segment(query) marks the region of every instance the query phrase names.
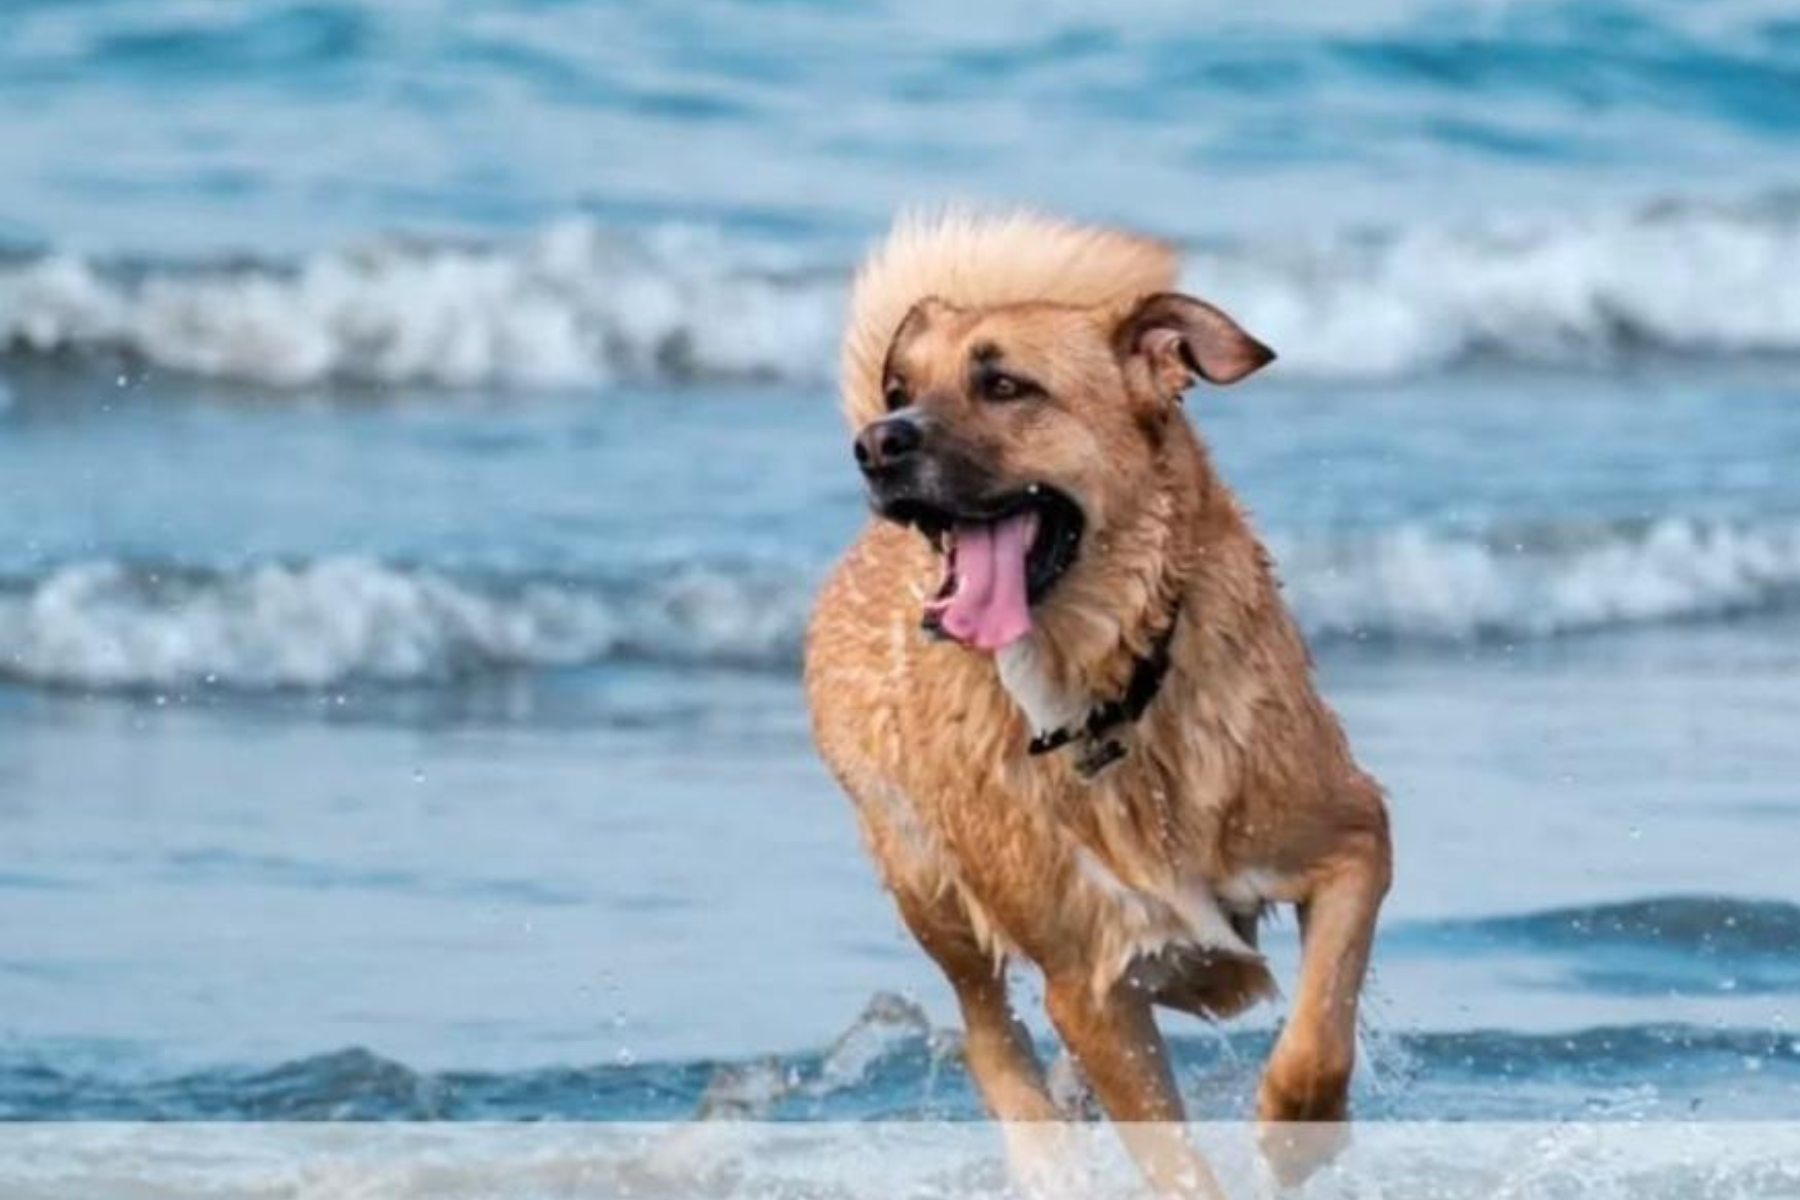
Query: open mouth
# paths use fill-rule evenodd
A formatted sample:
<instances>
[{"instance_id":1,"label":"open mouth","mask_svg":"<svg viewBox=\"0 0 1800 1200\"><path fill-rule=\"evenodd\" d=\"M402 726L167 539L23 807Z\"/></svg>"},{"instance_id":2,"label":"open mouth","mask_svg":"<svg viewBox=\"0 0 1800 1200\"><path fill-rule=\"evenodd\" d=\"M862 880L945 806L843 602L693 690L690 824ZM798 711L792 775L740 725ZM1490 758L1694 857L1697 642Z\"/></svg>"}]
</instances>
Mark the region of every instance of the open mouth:
<instances>
[{"instance_id":1,"label":"open mouth","mask_svg":"<svg viewBox=\"0 0 1800 1200\"><path fill-rule=\"evenodd\" d=\"M1074 563L1085 524L1081 509L1070 497L1053 488L1035 484L969 510L955 511L918 499L897 500L883 507L884 517L917 527L941 553L945 567L944 579L924 610L924 629L985 650L997 650L1030 631L1030 607L1042 600Z\"/></svg>"}]
</instances>

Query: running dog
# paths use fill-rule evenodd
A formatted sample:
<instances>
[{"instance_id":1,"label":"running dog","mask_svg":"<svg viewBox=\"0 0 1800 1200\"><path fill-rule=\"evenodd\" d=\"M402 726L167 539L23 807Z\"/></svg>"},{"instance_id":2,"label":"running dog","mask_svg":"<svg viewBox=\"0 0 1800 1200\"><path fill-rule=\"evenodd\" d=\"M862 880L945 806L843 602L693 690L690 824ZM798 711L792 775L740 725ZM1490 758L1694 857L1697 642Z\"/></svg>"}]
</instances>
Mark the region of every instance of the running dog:
<instances>
[{"instance_id":1,"label":"running dog","mask_svg":"<svg viewBox=\"0 0 1800 1200\"><path fill-rule=\"evenodd\" d=\"M1227 1018L1275 991L1256 939L1260 916L1278 902L1297 906L1305 951L1289 1013L1261 1080L1257 1113L1264 1122L1335 1122L1345 1118L1359 994L1391 863L1382 790L1355 762L1339 722L1316 690L1308 651L1282 600L1270 560L1182 407L1195 383L1235 384L1275 357L1217 307L1177 291L1178 254L1154 239L1024 214L952 214L901 221L861 269L853 289L842 361L842 400L874 517L825 583L807 634L806 683L818 749L855 806L865 840L907 926L953 985L966 1026L966 1062L989 1110L1003 1122L1057 1120L1040 1065L1008 1002L1004 963L1018 957L1042 970L1049 1018L1104 1109L1117 1123L1175 1123L1184 1114L1152 1007ZM1154 1180L1175 1187L1186 1166L1162 1144L1134 1143Z\"/></svg>"}]
</instances>

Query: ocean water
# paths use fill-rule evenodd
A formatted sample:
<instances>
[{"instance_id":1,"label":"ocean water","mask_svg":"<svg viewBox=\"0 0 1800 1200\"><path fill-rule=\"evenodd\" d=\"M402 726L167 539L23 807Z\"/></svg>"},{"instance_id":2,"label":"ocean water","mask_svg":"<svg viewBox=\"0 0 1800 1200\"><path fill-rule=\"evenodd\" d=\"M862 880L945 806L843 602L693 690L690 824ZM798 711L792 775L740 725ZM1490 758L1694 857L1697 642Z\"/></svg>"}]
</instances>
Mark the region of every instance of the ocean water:
<instances>
[{"instance_id":1,"label":"ocean water","mask_svg":"<svg viewBox=\"0 0 1800 1200\"><path fill-rule=\"evenodd\" d=\"M680 1120L701 1113L829 1120L973 1118L947 994L877 891L844 803L810 753L796 677L810 593L864 516L831 379L848 271L897 205L1012 200L1157 230L1185 247L1187 279L1282 353L1266 376L1188 404L1264 533L1360 755L1390 788L1399 857L1366 1018L1358 1113L1385 1121L1800 1120L1800 300L1800 23L1786 4L1708 0L1234 7L751 3L13 0L0 20L0 101L18 113L0 144L0 1117L15 1120ZM1167 1018L1196 1118L1244 1115L1280 1004L1223 1029ZM1270 931L1285 978L1295 955L1291 922Z\"/></svg>"}]
</instances>

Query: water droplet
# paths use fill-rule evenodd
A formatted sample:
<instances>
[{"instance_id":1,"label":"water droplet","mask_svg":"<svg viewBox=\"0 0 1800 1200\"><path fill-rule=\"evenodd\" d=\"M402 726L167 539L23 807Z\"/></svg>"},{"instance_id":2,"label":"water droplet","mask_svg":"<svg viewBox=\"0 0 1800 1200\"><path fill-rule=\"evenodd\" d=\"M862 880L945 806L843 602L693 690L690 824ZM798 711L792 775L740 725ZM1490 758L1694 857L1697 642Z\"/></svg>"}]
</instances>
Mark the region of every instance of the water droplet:
<instances>
[{"instance_id":1,"label":"water droplet","mask_svg":"<svg viewBox=\"0 0 1800 1200\"><path fill-rule=\"evenodd\" d=\"M412 773L412 782L417 785L422 785L426 779L425 771L421 768L415 768Z\"/></svg>"}]
</instances>

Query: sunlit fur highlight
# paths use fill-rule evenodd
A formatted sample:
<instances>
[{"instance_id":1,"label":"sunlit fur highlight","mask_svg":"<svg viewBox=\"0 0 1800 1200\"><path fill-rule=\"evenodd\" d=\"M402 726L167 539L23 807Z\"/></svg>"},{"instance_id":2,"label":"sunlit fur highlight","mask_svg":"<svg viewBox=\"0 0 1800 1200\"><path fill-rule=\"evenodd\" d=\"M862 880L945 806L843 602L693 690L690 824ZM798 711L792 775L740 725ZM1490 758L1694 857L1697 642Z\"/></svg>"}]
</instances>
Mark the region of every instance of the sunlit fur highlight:
<instances>
[{"instance_id":1,"label":"sunlit fur highlight","mask_svg":"<svg viewBox=\"0 0 1800 1200\"><path fill-rule=\"evenodd\" d=\"M1161 240L1099 227L1079 225L1023 211L987 213L957 209L903 216L858 272L852 293L842 356L842 396L845 415L858 428L883 412L881 371L890 342L909 309L922 298L933 297L961 306L991 306L1029 301L1047 301L1083 307L1127 303L1145 295L1174 289L1180 269L1176 249Z\"/></svg>"}]
</instances>

